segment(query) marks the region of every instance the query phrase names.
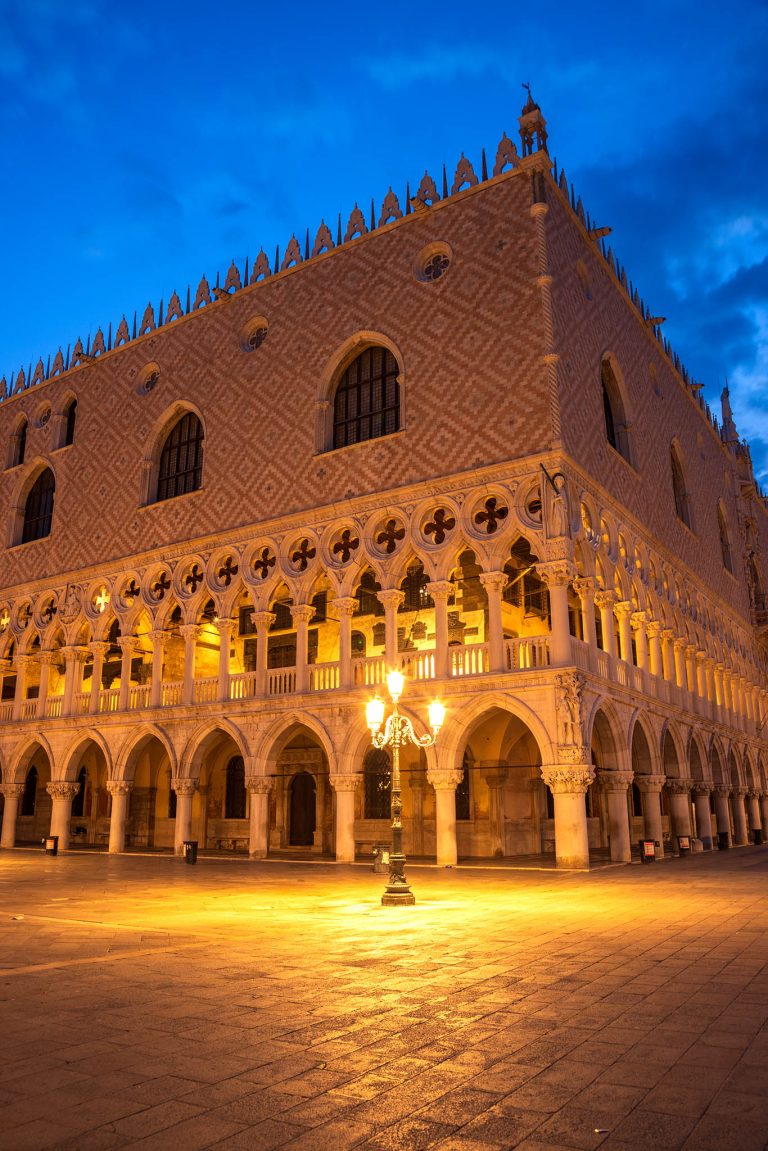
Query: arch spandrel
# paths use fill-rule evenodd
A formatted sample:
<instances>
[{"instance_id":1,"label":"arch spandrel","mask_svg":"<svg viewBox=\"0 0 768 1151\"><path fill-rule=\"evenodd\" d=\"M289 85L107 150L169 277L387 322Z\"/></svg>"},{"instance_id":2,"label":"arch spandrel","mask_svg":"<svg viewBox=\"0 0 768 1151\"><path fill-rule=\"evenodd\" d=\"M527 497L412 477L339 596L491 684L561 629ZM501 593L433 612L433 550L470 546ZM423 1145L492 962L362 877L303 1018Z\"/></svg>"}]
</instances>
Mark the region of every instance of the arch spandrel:
<instances>
[{"instance_id":1,"label":"arch spandrel","mask_svg":"<svg viewBox=\"0 0 768 1151\"><path fill-rule=\"evenodd\" d=\"M172 775L177 775L178 755L171 736L159 726L154 724L146 724L141 726L126 737L115 759L114 780L132 781L135 770L137 757L150 741L155 740L160 744L166 753L169 761Z\"/></svg>"},{"instance_id":2,"label":"arch spandrel","mask_svg":"<svg viewBox=\"0 0 768 1151\"><path fill-rule=\"evenodd\" d=\"M73 781L77 778L77 760L90 745L94 745L102 755L107 769L107 778L112 778L113 772L113 761L112 750L103 734L93 729L79 731L60 758L60 767L56 774L58 779Z\"/></svg>"},{"instance_id":3,"label":"arch spandrel","mask_svg":"<svg viewBox=\"0 0 768 1151\"><path fill-rule=\"evenodd\" d=\"M506 695L501 692L493 692L470 700L458 710L448 705L444 726L438 738L437 753L442 763L446 763L456 770L461 770L463 759L464 746L476 729L491 712L498 711L504 712L517 719L528 729L539 750L541 763L557 763L557 753L544 724L535 710L518 698Z\"/></svg>"}]
</instances>

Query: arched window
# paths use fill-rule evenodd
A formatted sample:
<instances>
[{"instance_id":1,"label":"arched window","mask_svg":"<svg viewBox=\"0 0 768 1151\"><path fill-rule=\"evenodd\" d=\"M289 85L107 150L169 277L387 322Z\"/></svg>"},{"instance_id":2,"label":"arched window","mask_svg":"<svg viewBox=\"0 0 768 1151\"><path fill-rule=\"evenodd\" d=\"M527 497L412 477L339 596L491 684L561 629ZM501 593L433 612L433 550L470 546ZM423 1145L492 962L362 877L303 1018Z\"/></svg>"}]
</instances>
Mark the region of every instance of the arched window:
<instances>
[{"instance_id":1,"label":"arched window","mask_svg":"<svg viewBox=\"0 0 768 1151\"><path fill-rule=\"evenodd\" d=\"M397 361L391 351L379 346L372 346L362 351L343 373L334 397L334 414L333 447L337 448L383 436L398 431L400 424L400 409Z\"/></svg>"},{"instance_id":2,"label":"arched window","mask_svg":"<svg viewBox=\"0 0 768 1151\"><path fill-rule=\"evenodd\" d=\"M364 761L364 819L389 819L391 814L391 766L389 754L386 750L371 749L366 754Z\"/></svg>"},{"instance_id":3,"label":"arched window","mask_svg":"<svg viewBox=\"0 0 768 1151\"><path fill-rule=\"evenodd\" d=\"M462 778L456 789L456 819L459 821L466 821L470 819L470 794L469 771L469 758L465 750L462 767L463 769Z\"/></svg>"},{"instance_id":4,"label":"arched window","mask_svg":"<svg viewBox=\"0 0 768 1151\"><path fill-rule=\"evenodd\" d=\"M692 528L689 496L687 491L681 459L675 445L671 445L670 458L672 482L676 513L678 517L688 528Z\"/></svg>"},{"instance_id":5,"label":"arched window","mask_svg":"<svg viewBox=\"0 0 768 1151\"><path fill-rule=\"evenodd\" d=\"M631 462L628 432L628 422L622 395L616 375L609 359L605 357L601 364L601 384L606 438L611 445L627 462Z\"/></svg>"},{"instance_id":6,"label":"arched window","mask_svg":"<svg viewBox=\"0 0 768 1151\"><path fill-rule=\"evenodd\" d=\"M82 766L77 779L78 787L78 791L73 800L71 810L72 817L83 817L85 809L85 797L87 777L86 767Z\"/></svg>"},{"instance_id":7,"label":"arched window","mask_svg":"<svg viewBox=\"0 0 768 1151\"><path fill-rule=\"evenodd\" d=\"M177 794L174 788L169 785L168 808L168 813L167 818L175 820L177 811Z\"/></svg>"},{"instance_id":8,"label":"arched window","mask_svg":"<svg viewBox=\"0 0 768 1151\"><path fill-rule=\"evenodd\" d=\"M226 766L225 819L246 819L246 795L243 757L238 755L231 758Z\"/></svg>"},{"instance_id":9,"label":"arched window","mask_svg":"<svg viewBox=\"0 0 768 1151\"><path fill-rule=\"evenodd\" d=\"M727 571L733 574L732 556L728 531L722 506L719 504L717 510L718 525L720 542L723 565Z\"/></svg>"},{"instance_id":10,"label":"arched window","mask_svg":"<svg viewBox=\"0 0 768 1151\"><path fill-rule=\"evenodd\" d=\"M23 464L25 459L28 425L27 419L23 419L12 437L9 466L14 467Z\"/></svg>"},{"instance_id":11,"label":"arched window","mask_svg":"<svg viewBox=\"0 0 768 1151\"><path fill-rule=\"evenodd\" d=\"M29 492L26 499L21 542L24 543L50 536L51 529L55 490L55 479L53 473L50 469L45 469L38 477Z\"/></svg>"},{"instance_id":12,"label":"arched window","mask_svg":"<svg viewBox=\"0 0 768 1151\"><path fill-rule=\"evenodd\" d=\"M188 412L177 421L168 435L161 453L158 476L157 502L165 500L197 490L202 486L203 430L200 420L194 413Z\"/></svg>"},{"instance_id":13,"label":"arched window","mask_svg":"<svg viewBox=\"0 0 768 1151\"><path fill-rule=\"evenodd\" d=\"M66 408L65 413L65 420L64 437L62 446L68 446L74 443L74 438L77 409L77 400L73 399Z\"/></svg>"},{"instance_id":14,"label":"arched window","mask_svg":"<svg viewBox=\"0 0 768 1151\"><path fill-rule=\"evenodd\" d=\"M34 816L36 808L36 795L38 783L38 774L37 770L34 766L29 769L25 780L24 789L21 801L21 807L20 812L21 816Z\"/></svg>"}]
</instances>

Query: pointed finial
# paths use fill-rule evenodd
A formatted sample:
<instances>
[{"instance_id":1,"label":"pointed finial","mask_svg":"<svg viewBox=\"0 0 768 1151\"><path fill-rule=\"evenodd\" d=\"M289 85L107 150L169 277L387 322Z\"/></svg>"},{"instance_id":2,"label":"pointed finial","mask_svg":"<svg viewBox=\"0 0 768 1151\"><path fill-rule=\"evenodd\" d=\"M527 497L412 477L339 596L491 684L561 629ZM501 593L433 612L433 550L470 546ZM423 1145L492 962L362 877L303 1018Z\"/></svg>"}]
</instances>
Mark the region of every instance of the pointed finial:
<instances>
[{"instance_id":1,"label":"pointed finial","mask_svg":"<svg viewBox=\"0 0 768 1151\"><path fill-rule=\"evenodd\" d=\"M341 215L340 211L338 215L337 234L337 246L340 246L342 243L342 234Z\"/></svg>"},{"instance_id":2,"label":"pointed finial","mask_svg":"<svg viewBox=\"0 0 768 1151\"><path fill-rule=\"evenodd\" d=\"M309 245L309 231L308 226L306 230L305 240L305 244L304 259L308 261L310 252Z\"/></svg>"},{"instance_id":3,"label":"pointed finial","mask_svg":"<svg viewBox=\"0 0 768 1151\"><path fill-rule=\"evenodd\" d=\"M482 181L486 181L488 179L488 175L486 155L485 148L483 148L481 155L481 177Z\"/></svg>"}]
</instances>

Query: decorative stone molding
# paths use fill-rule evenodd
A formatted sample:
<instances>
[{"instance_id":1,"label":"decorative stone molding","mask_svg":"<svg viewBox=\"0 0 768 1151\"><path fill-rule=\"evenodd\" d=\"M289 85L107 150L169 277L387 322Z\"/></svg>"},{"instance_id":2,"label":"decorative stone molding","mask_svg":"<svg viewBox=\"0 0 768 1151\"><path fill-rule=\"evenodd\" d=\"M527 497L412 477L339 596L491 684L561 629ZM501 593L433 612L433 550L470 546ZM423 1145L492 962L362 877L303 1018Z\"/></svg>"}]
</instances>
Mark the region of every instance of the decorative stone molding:
<instances>
[{"instance_id":1,"label":"decorative stone molding","mask_svg":"<svg viewBox=\"0 0 768 1151\"><path fill-rule=\"evenodd\" d=\"M457 585L447 580L442 581L428 582L426 587L429 594L435 602L441 601L446 602L451 594L455 593Z\"/></svg>"},{"instance_id":2,"label":"decorative stone molding","mask_svg":"<svg viewBox=\"0 0 768 1151\"><path fill-rule=\"evenodd\" d=\"M80 785L78 782L60 781L54 781L46 784L46 792L54 799L67 799L72 800L80 792Z\"/></svg>"},{"instance_id":3,"label":"decorative stone molding","mask_svg":"<svg viewBox=\"0 0 768 1151\"><path fill-rule=\"evenodd\" d=\"M569 585L576 576L576 568L568 559L558 559L535 564L537 573L547 584L550 588Z\"/></svg>"},{"instance_id":4,"label":"decorative stone molding","mask_svg":"<svg viewBox=\"0 0 768 1151\"><path fill-rule=\"evenodd\" d=\"M329 776L330 783L334 791L339 792L351 792L355 791L362 780L362 774L358 772L351 772L349 773L331 773Z\"/></svg>"},{"instance_id":5,"label":"decorative stone molding","mask_svg":"<svg viewBox=\"0 0 768 1151\"><path fill-rule=\"evenodd\" d=\"M128 796L133 790L134 786L133 782L120 780L116 781L110 780L106 782L106 788L110 795L115 796Z\"/></svg>"},{"instance_id":6,"label":"decorative stone molding","mask_svg":"<svg viewBox=\"0 0 768 1151\"><path fill-rule=\"evenodd\" d=\"M680 778L676 779L667 779L667 785L668 791L674 795L686 795L690 794L694 784L693 780L689 778Z\"/></svg>"},{"instance_id":7,"label":"decorative stone molding","mask_svg":"<svg viewBox=\"0 0 768 1151\"><path fill-rule=\"evenodd\" d=\"M358 599L354 597L335 597L332 602L333 609L341 616L351 618L354 614L359 605Z\"/></svg>"},{"instance_id":8,"label":"decorative stone molding","mask_svg":"<svg viewBox=\"0 0 768 1151\"><path fill-rule=\"evenodd\" d=\"M376 593L377 597L385 608L392 607L396 610L401 606L404 601L405 596L403 592L397 589L385 589Z\"/></svg>"},{"instance_id":9,"label":"decorative stone molding","mask_svg":"<svg viewBox=\"0 0 768 1151\"><path fill-rule=\"evenodd\" d=\"M557 750L560 763L568 763L586 765L591 765L591 751L589 747L582 745L580 746L558 746Z\"/></svg>"},{"instance_id":10,"label":"decorative stone molding","mask_svg":"<svg viewBox=\"0 0 768 1151\"><path fill-rule=\"evenodd\" d=\"M484 572L480 573L479 578L481 585L488 591L495 591L502 592L508 583L509 577L505 572L499 571L494 571L490 572Z\"/></svg>"},{"instance_id":11,"label":"decorative stone molding","mask_svg":"<svg viewBox=\"0 0 768 1151\"><path fill-rule=\"evenodd\" d=\"M290 609L292 620L295 626L301 623L309 624L315 613L315 607L311 604L297 604L291 606Z\"/></svg>"},{"instance_id":12,"label":"decorative stone molding","mask_svg":"<svg viewBox=\"0 0 768 1151\"><path fill-rule=\"evenodd\" d=\"M542 779L553 794L585 794L595 777L593 768L587 765L581 766L573 764L554 764L541 767Z\"/></svg>"},{"instance_id":13,"label":"decorative stone molding","mask_svg":"<svg viewBox=\"0 0 768 1151\"><path fill-rule=\"evenodd\" d=\"M603 590L595 592L595 606L601 611L606 609L613 610L616 599L614 592Z\"/></svg>"},{"instance_id":14,"label":"decorative stone molding","mask_svg":"<svg viewBox=\"0 0 768 1151\"><path fill-rule=\"evenodd\" d=\"M186 779L177 777L171 778L171 787L179 797L192 797L199 786L197 780Z\"/></svg>"},{"instance_id":15,"label":"decorative stone molding","mask_svg":"<svg viewBox=\"0 0 768 1151\"><path fill-rule=\"evenodd\" d=\"M713 790L716 795L726 797L730 796L732 789L729 784L720 783L714 786Z\"/></svg>"},{"instance_id":16,"label":"decorative stone molding","mask_svg":"<svg viewBox=\"0 0 768 1151\"><path fill-rule=\"evenodd\" d=\"M0 792L4 797L6 799L20 799L23 795L25 788L24 783L4 783L0 785Z\"/></svg>"},{"instance_id":17,"label":"decorative stone molding","mask_svg":"<svg viewBox=\"0 0 768 1151\"><path fill-rule=\"evenodd\" d=\"M273 780L269 777L255 777L246 780L246 788L250 794L268 795L272 788Z\"/></svg>"},{"instance_id":18,"label":"decorative stone molding","mask_svg":"<svg viewBox=\"0 0 768 1151\"><path fill-rule=\"evenodd\" d=\"M692 787L692 792L694 796L699 795L707 796L711 794L714 789L713 785L706 782L698 781L694 781Z\"/></svg>"},{"instance_id":19,"label":"decorative stone molding","mask_svg":"<svg viewBox=\"0 0 768 1151\"><path fill-rule=\"evenodd\" d=\"M432 785L435 790L454 790L461 783L463 776L463 771L456 769L435 769L427 771L427 780Z\"/></svg>"},{"instance_id":20,"label":"decorative stone molding","mask_svg":"<svg viewBox=\"0 0 768 1151\"><path fill-rule=\"evenodd\" d=\"M596 582L594 578L590 577L580 577L572 581L574 589L577 593L582 601L595 596L596 586Z\"/></svg>"}]
</instances>

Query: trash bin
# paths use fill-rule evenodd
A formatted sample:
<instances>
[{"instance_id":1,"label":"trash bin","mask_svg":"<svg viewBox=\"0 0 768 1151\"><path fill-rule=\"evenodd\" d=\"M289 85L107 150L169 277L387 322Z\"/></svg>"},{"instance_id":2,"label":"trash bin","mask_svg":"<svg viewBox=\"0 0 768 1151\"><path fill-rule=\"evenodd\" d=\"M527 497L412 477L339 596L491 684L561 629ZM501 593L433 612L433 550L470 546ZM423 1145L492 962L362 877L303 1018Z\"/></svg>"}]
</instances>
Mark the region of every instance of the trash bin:
<instances>
[{"instance_id":1,"label":"trash bin","mask_svg":"<svg viewBox=\"0 0 768 1151\"><path fill-rule=\"evenodd\" d=\"M656 842L652 840L640 840L640 855L642 864L649 864L656 861Z\"/></svg>"},{"instance_id":2,"label":"trash bin","mask_svg":"<svg viewBox=\"0 0 768 1151\"><path fill-rule=\"evenodd\" d=\"M198 841L183 841L183 849L185 862L188 864L196 864L197 860Z\"/></svg>"},{"instance_id":3,"label":"trash bin","mask_svg":"<svg viewBox=\"0 0 768 1151\"><path fill-rule=\"evenodd\" d=\"M720 831L718 834L718 846L719 850L726 850L730 848L729 835L728 831Z\"/></svg>"},{"instance_id":4,"label":"trash bin","mask_svg":"<svg viewBox=\"0 0 768 1151\"><path fill-rule=\"evenodd\" d=\"M377 845L373 849L373 871L377 874L387 874L389 870L390 853L388 849Z\"/></svg>"},{"instance_id":5,"label":"trash bin","mask_svg":"<svg viewBox=\"0 0 768 1151\"><path fill-rule=\"evenodd\" d=\"M681 858L691 854L691 840L689 835L677 835L678 847L678 852Z\"/></svg>"},{"instance_id":6,"label":"trash bin","mask_svg":"<svg viewBox=\"0 0 768 1151\"><path fill-rule=\"evenodd\" d=\"M57 856L58 850L59 836L45 836L42 841L43 843L45 854L52 856Z\"/></svg>"}]
</instances>

